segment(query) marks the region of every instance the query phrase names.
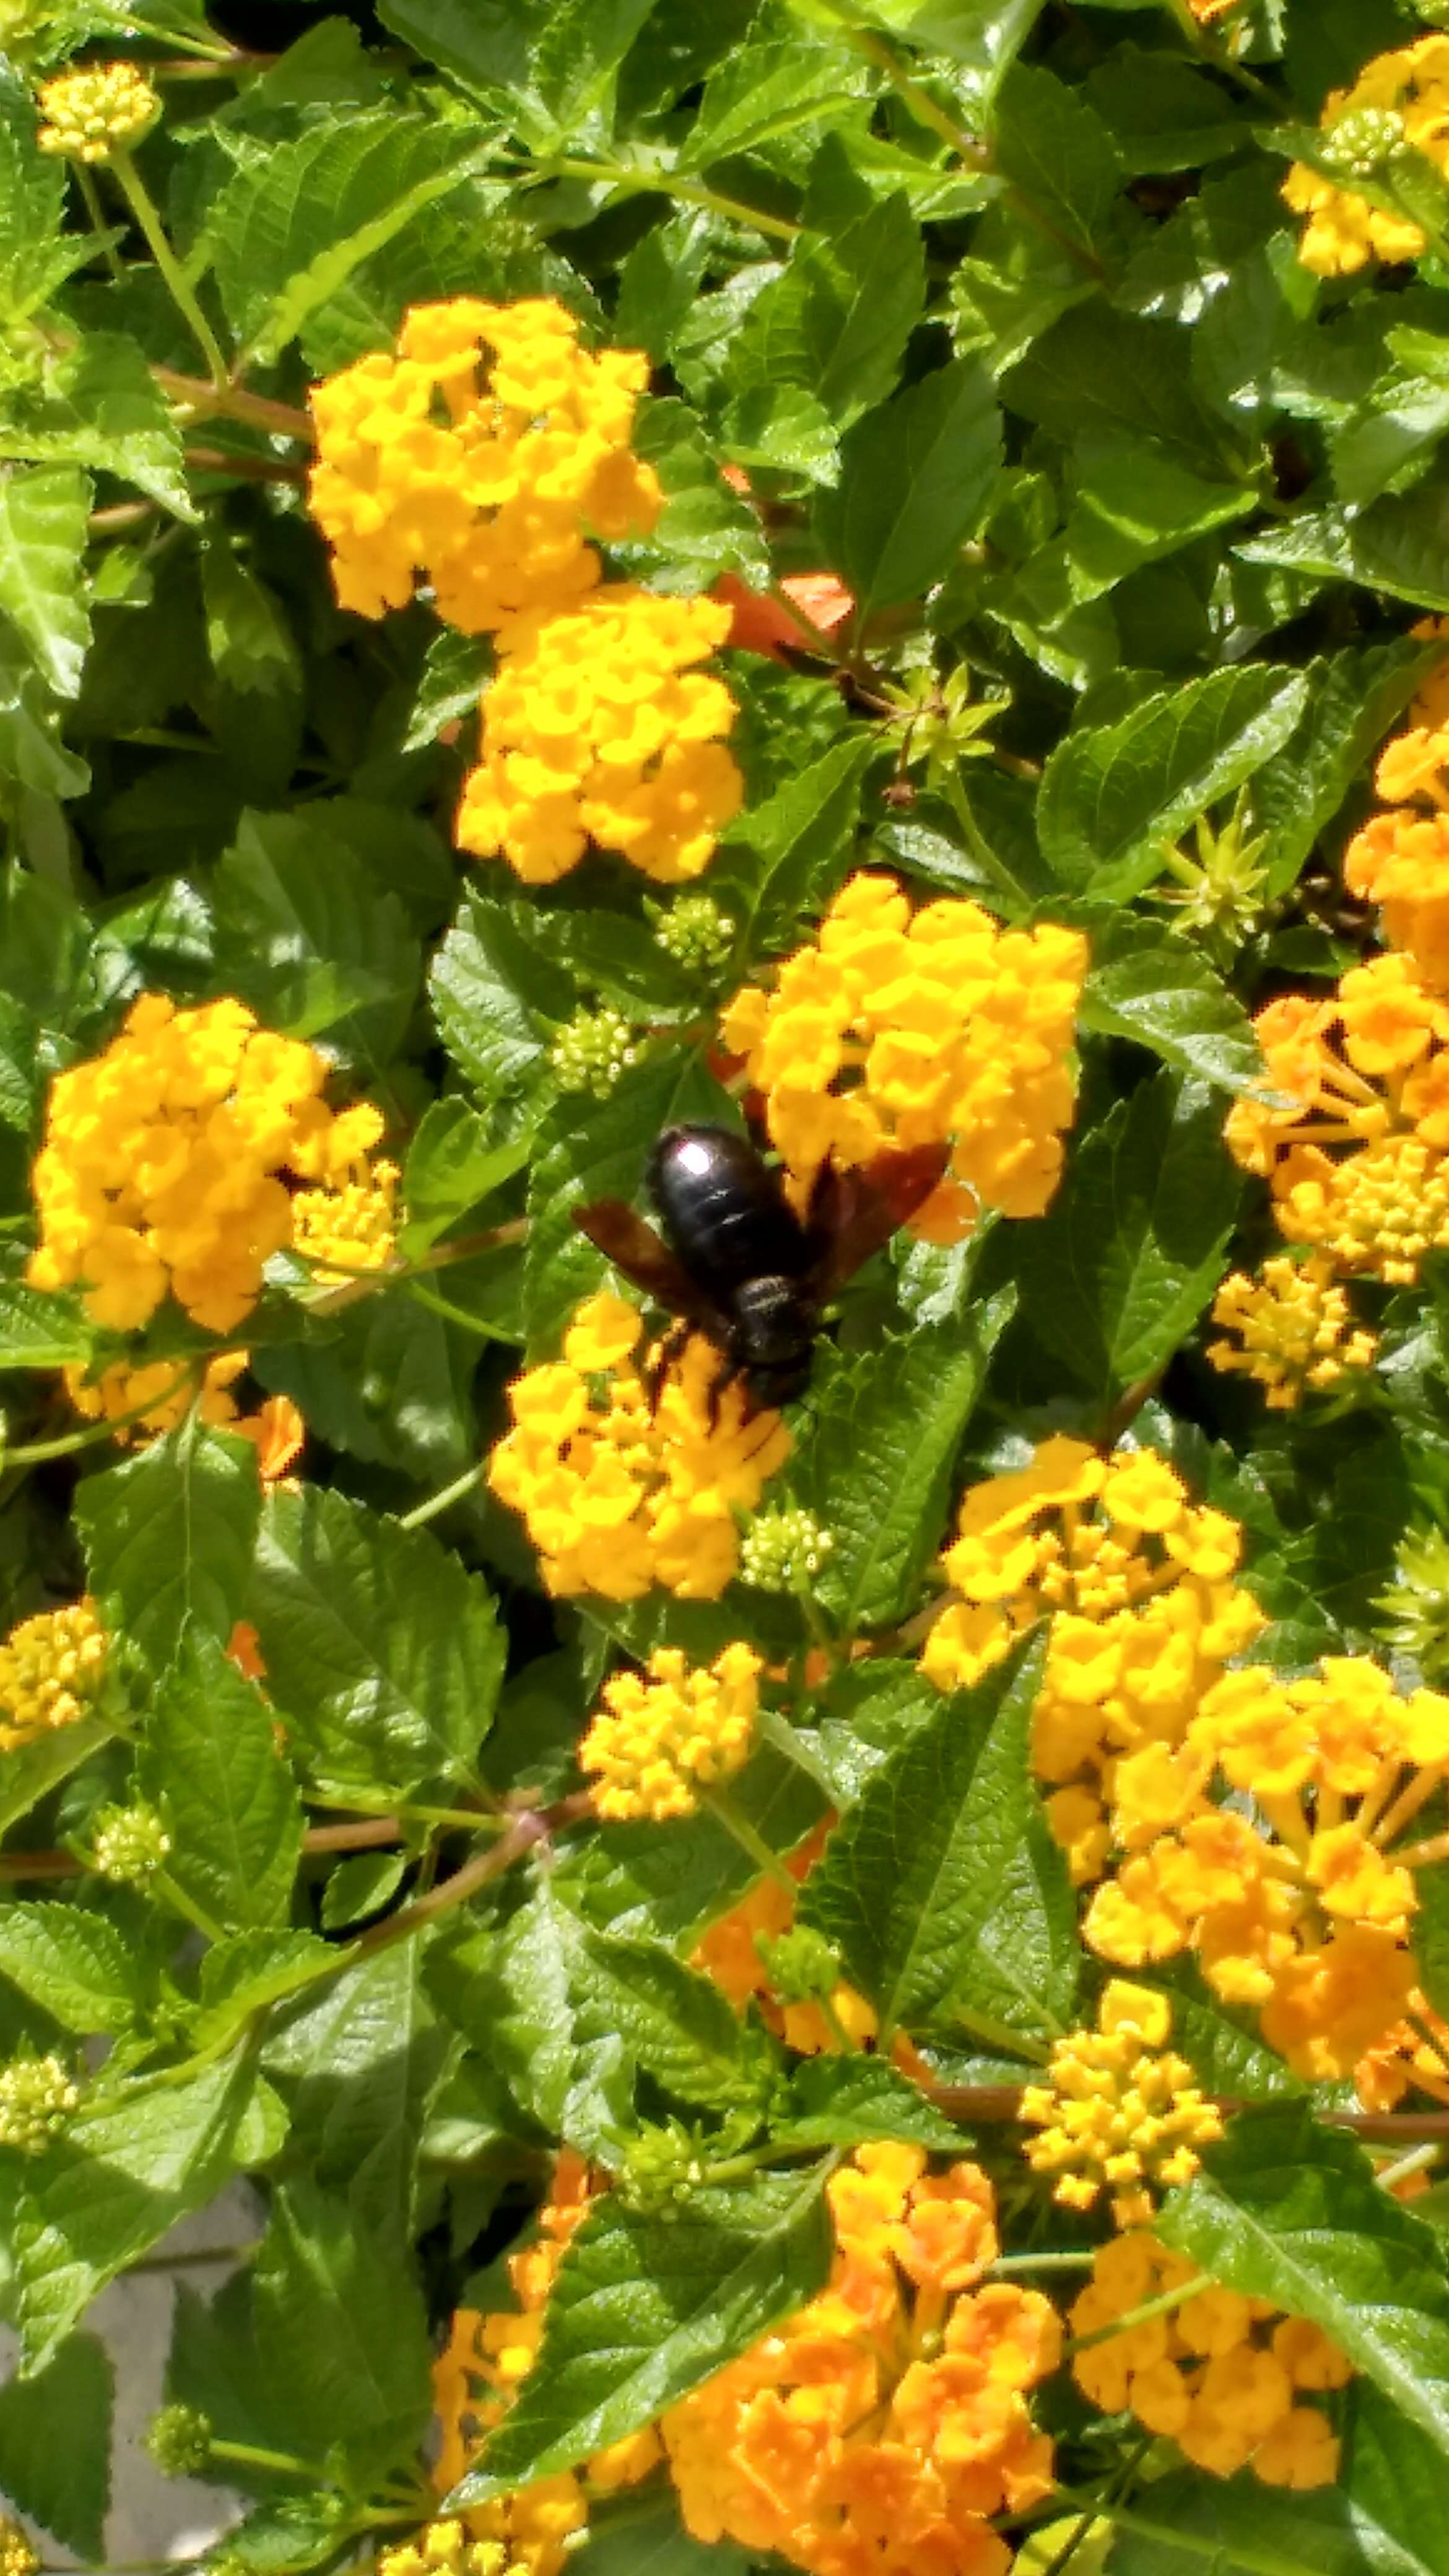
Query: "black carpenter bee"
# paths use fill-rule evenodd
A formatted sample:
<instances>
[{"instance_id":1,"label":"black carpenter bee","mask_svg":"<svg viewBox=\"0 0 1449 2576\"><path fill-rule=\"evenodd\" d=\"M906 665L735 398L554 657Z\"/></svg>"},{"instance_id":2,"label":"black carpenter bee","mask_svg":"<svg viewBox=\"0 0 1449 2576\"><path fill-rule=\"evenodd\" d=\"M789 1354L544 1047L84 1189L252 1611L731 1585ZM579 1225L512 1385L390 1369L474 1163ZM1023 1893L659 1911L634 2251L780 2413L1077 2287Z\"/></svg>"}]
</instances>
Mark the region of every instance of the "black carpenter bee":
<instances>
[{"instance_id":1,"label":"black carpenter bee","mask_svg":"<svg viewBox=\"0 0 1449 2576\"><path fill-rule=\"evenodd\" d=\"M574 1222L620 1271L678 1320L664 1348L658 1375L695 1330L708 1337L726 1363L711 1392L711 1422L727 1386L741 1379L753 1405L776 1407L797 1397L806 1385L823 1308L835 1291L924 1202L941 1177L949 1151L943 1144L883 1153L859 1171L839 1171L830 1161L820 1167L803 1220L785 1196L781 1175L745 1137L716 1125L677 1125L662 1131L646 1167L646 1184L667 1241L621 1200L605 1199L574 1210Z\"/></svg>"}]
</instances>

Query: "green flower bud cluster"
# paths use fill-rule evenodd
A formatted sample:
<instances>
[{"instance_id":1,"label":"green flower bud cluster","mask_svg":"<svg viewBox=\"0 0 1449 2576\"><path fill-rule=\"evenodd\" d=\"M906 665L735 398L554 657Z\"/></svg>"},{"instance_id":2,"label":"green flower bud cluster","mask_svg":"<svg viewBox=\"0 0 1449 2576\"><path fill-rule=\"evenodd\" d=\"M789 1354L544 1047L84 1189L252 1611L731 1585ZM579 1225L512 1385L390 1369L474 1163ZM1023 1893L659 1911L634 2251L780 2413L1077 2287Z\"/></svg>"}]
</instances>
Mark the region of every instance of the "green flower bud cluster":
<instances>
[{"instance_id":1,"label":"green flower bud cluster","mask_svg":"<svg viewBox=\"0 0 1449 2576\"><path fill-rule=\"evenodd\" d=\"M1392 1652L1413 1659L1427 1684L1441 1687L1449 1673L1449 1536L1437 1529L1407 1533L1397 1548L1394 1587L1375 1604L1385 1615L1381 1633Z\"/></svg>"},{"instance_id":2,"label":"green flower bud cluster","mask_svg":"<svg viewBox=\"0 0 1449 2576\"><path fill-rule=\"evenodd\" d=\"M654 940L676 963L689 972L702 974L720 971L730 960L736 936L736 925L707 894L687 894L655 915Z\"/></svg>"},{"instance_id":3,"label":"green flower bud cluster","mask_svg":"<svg viewBox=\"0 0 1449 2576\"><path fill-rule=\"evenodd\" d=\"M670 2215L706 2178L705 2160L700 2140L675 2118L664 2124L645 2123L628 2142L617 2187L628 2204L642 2211L662 2216Z\"/></svg>"},{"instance_id":4,"label":"green flower bud cluster","mask_svg":"<svg viewBox=\"0 0 1449 2576\"><path fill-rule=\"evenodd\" d=\"M742 1536L740 1555L740 1580L756 1589L773 1593L803 1592L822 1568L834 1547L833 1533L802 1507L773 1507L754 1516Z\"/></svg>"},{"instance_id":5,"label":"green flower bud cluster","mask_svg":"<svg viewBox=\"0 0 1449 2576\"><path fill-rule=\"evenodd\" d=\"M0 2145L12 2147L27 2155L40 2155L63 2128L80 2103L80 2089L62 2058L52 2055L18 2058L0 2069Z\"/></svg>"},{"instance_id":6,"label":"green flower bud cluster","mask_svg":"<svg viewBox=\"0 0 1449 2576\"><path fill-rule=\"evenodd\" d=\"M200 2476L206 2472L212 2461L212 2425L203 2412L178 2402L164 2406L152 2419L145 2435L145 2448L156 2466L168 2477Z\"/></svg>"},{"instance_id":7,"label":"green flower bud cluster","mask_svg":"<svg viewBox=\"0 0 1449 2576\"><path fill-rule=\"evenodd\" d=\"M143 1885L164 1865L172 1846L157 1810L141 1801L127 1807L111 1806L102 1810L96 1821L93 1844L93 1864L100 1875L118 1884Z\"/></svg>"},{"instance_id":8,"label":"green flower bud cluster","mask_svg":"<svg viewBox=\"0 0 1449 2576\"><path fill-rule=\"evenodd\" d=\"M1325 132L1321 147L1323 161L1336 175L1348 179L1370 179L1404 144L1406 128L1402 116L1390 108L1361 108L1340 118Z\"/></svg>"},{"instance_id":9,"label":"green flower bud cluster","mask_svg":"<svg viewBox=\"0 0 1449 2576\"><path fill-rule=\"evenodd\" d=\"M841 1981L841 1954L827 1938L811 1927L798 1925L777 1938L758 1933L754 1942L768 1973L770 1984L780 2003L829 2003Z\"/></svg>"},{"instance_id":10,"label":"green flower bud cluster","mask_svg":"<svg viewBox=\"0 0 1449 2576\"><path fill-rule=\"evenodd\" d=\"M630 1022L612 1006L605 1005L593 1011L580 1010L557 1034L549 1051L550 1066L559 1088L566 1092L586 1092L599 1099L608 1098L626 1071L641 1059L642 1047L634 1038Z\"/></svg>"}]
</instances>

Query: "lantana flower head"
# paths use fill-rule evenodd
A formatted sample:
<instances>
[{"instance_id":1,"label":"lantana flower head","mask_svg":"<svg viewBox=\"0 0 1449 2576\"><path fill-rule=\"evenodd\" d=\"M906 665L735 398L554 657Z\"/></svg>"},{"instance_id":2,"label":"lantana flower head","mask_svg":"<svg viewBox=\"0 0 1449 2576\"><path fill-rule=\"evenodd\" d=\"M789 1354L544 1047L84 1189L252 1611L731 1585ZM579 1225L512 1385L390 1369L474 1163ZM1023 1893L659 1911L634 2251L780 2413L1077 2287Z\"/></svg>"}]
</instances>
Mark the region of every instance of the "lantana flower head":
<instances>
[{"instance_id":1,"label":"lantana flower head","mask_svg":"<svg viewBox=\"0 0 1449 2576\"><path fill-rule=\"evenodd\" d=\"M253 1413L241 1413L231 1388L249 1365L250 1354L243 1350L216 1354L200 1369L175 1359L139 1363L112 1362L92 1377L80 1365L66 1368L63 1379L72 1404L84 1419L114 1422L118 1441L141 1444L176 1427L194 1405L201 1422L250 1440L258 1451L259 1470L265 1483L276 1480L294 1462L305 1440L305 1425L297 1406L286 1396L267 1397Z\"/></svg>"},{"instance_id":2,"label":"lantana flower head","mask_svg":"<svg viewBox=\"0 0 1449 2576\"><path fill-rule=\"evenodd\" d=\"M696 668L726 639L729 613L708 599L656 596L627 583L598 590L571 612L516 620L509 630L497 675L485 699L480 763L466 781L456 831L459 846L479 857L502 856L527 883L551 883L576 866L590 842L619 853L645 876L670 885L699 875L743 799L743 780L724 742L737 710L724 681Z\"/></svg>"},{"instance_id":3,"label":"lantana flower head","mask_svg":"<svg viewBox=\"0 0 1449 2576\"><path fill-rule=\"evenodd\" d=\"M108 162L116 151L130 149L145 133L161 113L160 96L135 63L119 60L106 64L93 64L62 72L41 87L39 101L44 119L36 138L41 151L92 166Z\"/></svg>"},{"instance_id":4,"label":"lantana flower head","mask_svg":"<svg viewBox=\"0 0 1449 2576\"><path fill-rule=\"evenodd\" d=\"M1434 33L1406 47L1373 57L1349 88L1330 92L1320 115L1327 144L1338 142L1345 178L1376 175L1398 150L1421 152L1441 173L1449 173L1449 37ZM1292 211L1308 218L1297 252L1302 264L1319 276L1353 275L1372 259L1397 263L1418 258L1428 246L1425 231L1408 215L1382 205L1304 163L1293 164L1281 192Z\"/></svg>"},{"instance_id":5,"label":"lantana flower head","mask_svg":"<svg viewBox=\"0 0 1449 2576\"><path fill-rule=\"evenodd\" d=\"M647 535L662 505L658 480L630 449L635 407L649 376L641 352L581 348L577 319L552 298L497 304L466 297L412 308L404 317L395 353L373 353L312 389L318 452L308 495L312 513L330 543L340 605L373 618L411 599L416 576L428 580L439 615L470 634L494 630L523 611L557 611L575 603L599 581L601 559L586 539Z\"/></svg>"},{"instance_id":6,"label":"lantana flower head","mask_svg":"<svg viewBox=\"0 0 1449 2576\"><path fill-rule=\"evenodd\" d=\"M1256 1278L1236 1272L1223 1281L1213 1301L1212 1321L1237 1340L1226 1339L1207 1345L1206 1357L1221 1373L1243 1372L1264 1387L1270 1409L1295 1409L1306 1391L1320 1392L1340 1384L1347 1373L1371 1368L1377 1347L1377 1335L1355 1325L1347 1291L1336 1281L1329 1257L1315 1252L1302 1262L1283 1255L1266 1260Z\"/></svg>"},{"instance_id":7,"label":"lantana flower head","mask_svg":"<svg viewBox=\"0 0 1449 2576\"><path fill-rule=\"evenodd\" d=\"M736 1516L753 1510L769 1478L789 1454L790 1436L777 1412L753 1412L739 1382L718 1391L719 1353L701 1337L692 1338L652 1399L636 1358L645 1328L638 1308L603 1293L581 1306L565 1339L562 1360L529 1369L509 1389L513 1426L492 1452L487 1479L501 1500L520 1513L540 1554L544 1585L556 1596L593 1592L614 1600L636 1600L657 1583L685 1598L717 1599L739 1567L740 1533Z\"/></svg>"},{"instance_id":8,"label":"lantana flower head","mask_svg":"<svg viewBox=\"0 0 1449 2576\"><path fill-rule=\"evenodd\" d=\"M770 1961L795 1927L797 1899L777 1876L760 1877L736 1903L709 1925L696 1946L691 1964L719 1986L737 2012L755 2011L767 2027L799 2055L834 2054L847 2044L858 2047L873 2044L878 2030L877 2016L866 1998L842 1979L827 1998L828 2013L816 1999L787 2000L776 1991ZM802 1885L824 1851L828 1826L822 1823L784 1861L789 1875ZM893 2060L907 2072L921 2064L903 2034L897 2034Z\"/></svg>"},{"instance_id":9,"label":"lantana flower head","mask_svg":"<svg viewBox=\"0 0 1449 2576\"><path fill-rule=\"evenodd\" d=\"M606 1821L664 1820L696 1813L701 1790L727 1780L747 1762L755 1738L761 1658L745 1643L726 1645L710 1667L691 1668L680 1649L659 1649L649 1659L646 1676L624 1671L604 1683L603 1702L579 1748L580 1767L591 1776L594 1809Z\"/></svg>"},{"instance_id":10,"label":"lantana flower head","mask_svg":"<svg viewBox=\"0 0 1449 2576\"><path fill-rule=\"evenodd\" d=\"M1449 1006L1431 986L1414 958L1391 951L1345 973L1336 992L1320 1000L1290 995L1267 1005L1254 1022L1275 1100L1239 1099L1228 1114L1224 1137L1239 1164L1269 1180L1278 1228L1288 1240L1313 1247L1341 1271L1412 1286L1428 1251L1449 1241Z\"/></svg>"},{"instance_id":11,"label":"lantana flower head","mask_svg":"<svg viewBox=\"0 0 1449 2576\"><path fill-rule=\"evenodd\" d=\"M1195 2467L1225 2479L1250 2466L1263 2484L1304 2489L1334 2483L1340 2447L1329 2416L1305 2400L1347 2384L1352 2367L1321 2330L1306 2320L1284 2316L1269 2303L1211 2283L1183 2256L1140 2228L1109 2241L1094 2254L1092 2278L1068 2312L1074 2336L1104 2336L1073 2356L1072 2375L1092 2402L1110 2414L1130 2410L1148 2432L1172 2439ZM1114 2321L1178 2291L1183 2294L1179 2306L1104 2335Z\"/></svg>"},{"instance_id":12,"label":"lantana flower head","mask_svg":"<svg viewBox=\"0 0 1449 2576\"><path fill-rule=\"evenodd\" d=\"M849 879L823 917L818 938L784 962L772 990L744 987L722 1016L723 1043L744 1057L751 1082L763 1096L769 1132L801 1201L826 1158L847 1170L886 1150L950 1141L948 1175L911 1221L913 1232L937 1243L962 1239L985 1206L1019 1217L1043 1213L1055 1189L1074 1106L1072 1063L1075 1017L1088 954L1080 933L1046 924L1029 931L1002 930L980 906L960 898L941 898L915 910L895 878L865 873Z\"/></svg>"},{"instance_id":13,"label":"lantana flower head","mask_svg":"<svg viewBox=\"0 0 1449 2576\"><path fill-rule=\"evenodd\" d=\"M1236 1581L1242 1532L1225 1514L1193 1503L1178 1472L1149 1448L1102 1457L1085 1442L1056 1434L1038 1447L1030 1464L968 1488L942 1568L953 1595L926 1637L920 1667L943 1690L972 1686L1041 1617L1049 1620L1044 1678L1033 1715L1032 1756L1037 1777L1050 1788L1046 1816L1080 1883L1098 1876L1113 1845L1106 1803L1119 1764L1131 1754L1169 1768L1167 1822L1179 1794L1172 1765L1202 1695L1264 1625L1260 1608Z\"/></svg>"},{"instance_id":14,"label":"lantana flower head","mask_svg":"<svg viewBox=\"0 0 1449 2576\"><path fill-rule=\"evenodd\" d=\"M1403 1697L1369 1657L1326 1657L1315 1674L1294 1681L1252 1665L1229 1672L1204 1693L1175 1752L1132 1755L1116 1765L1110 1833L1125 1858L1094 1894L1082 1928L1090 1945L1113 1963L1133 1967L1194 1950L1207 1982L1227 2005L1257 2009L1264 2037L1297 2072L1317 2081L1345 2078L1405 2018L1416 1979L1409 1943L1417 1901L1414 1870L1444 1856L1440 1839L1403 1840L1449 1770L1449 1699L1424 1689ZM1213 1780L1255 1805L1256 1818L1212 1802Z\"/></svg>"},{"instance_id":15,"label":"lantana flower head","mask_svg":"<svg viewBox=\"0 0 1449 2576\"><path fill-rule=\"evenodd\" d=\"M12 1630L0 1648L0 1749L12 1752L79 1721L94 1700L105 1677L110 1645L93 1600L87 1595L71 1605L29 1617Z\"/></svg>"},{"instance_id":16,"label":"lantana flower head","mask_svg":"<svg viewBox=\"0 0 1449 2576\"><path fill-rule=\"evenodd\" d=\"M321 1097L329 1066L313 1047L260 1029L250 1009L229 999L180 1010L165 996L147 993L132 1006L121 1032L101 1054L58 1075L50 1090L44 1143L32 1175L42 1238L26 1276L46 1290L79 1286L93 1321L121 1333L144 1327L169 1292L204 1328L227 1334L249 1313L261 1291L264 1262L293 1238L293 1201L283 1175L329 1183L349 1177L383 1131L380 1113L365 1103L335 1113Z\"/></svg>"},{"instance_id":17,"label":"lantana flower head","mask_svg":"<svg viewBox=\"0 0 1449 2576\"><path fill-rule=\"evenodd\" d=\"M1053 2447L1031 2422L1028 2392L1057 2365L1061 2333L1056 2313L1040 2292L982 2280L997 2251L994 2199L987 2175L966 2162L932 2176L921 2148L883 2142L860 2148L826 2185L837 2240L831 2278L821 2295L663 2415L659 2427L686 2529L706 2545L726 2539L823 2576L860 2568L878 2576L1006 2576L1010 2547L989 2527L991 2515L1025 2510L1051 2491Z\"/></svg>"},{"instance_id":18,"label":"lantana flower head","mask_svg":"<svg viewBox=\"0 0 1449 2576\"><path fill-rule=\"evenodd\" d=\"M1188 2181L1199 2165L1198 2149L1223 2135L1222 2115L1204 2096L1187 2061L1166 2047L1172 2020L1170 1998L1159 1992L1114 1978L1101 1995L1097 2029L1072 2031L1054 2044L1045 2082L1023 2090L1020 2116L1041 2133L1026 2141L1024 2152L1032 2169L1055 2177L1053 2197L1071 2207L1089 2208L1107 2187L1118 2226L1142 2225L1152 2218L1152 2190Z\"/></svg>"}]
</instances>

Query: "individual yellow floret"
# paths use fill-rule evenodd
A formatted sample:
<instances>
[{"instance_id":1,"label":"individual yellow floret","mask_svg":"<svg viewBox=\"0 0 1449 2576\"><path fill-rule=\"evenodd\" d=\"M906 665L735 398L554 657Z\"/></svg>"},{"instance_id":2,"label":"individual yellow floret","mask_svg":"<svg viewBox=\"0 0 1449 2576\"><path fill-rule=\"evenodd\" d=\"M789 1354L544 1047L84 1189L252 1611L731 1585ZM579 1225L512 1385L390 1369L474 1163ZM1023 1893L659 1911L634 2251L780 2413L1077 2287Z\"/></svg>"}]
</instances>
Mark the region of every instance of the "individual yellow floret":
<instances>
[{"instance_id":1,"label":"individual yellow floret","mask_svg":"<svg viewBox=\"0 0 1449 2576\"><path fill-rule=\"evenodd\" d=\"M161 112L161 98L137 67L126 60L64 72L42 86L38 99L45 120L36 137L41 150L89 165L101 164L138 142Z\"/></svg>"},{"instance_id":2,"label":"individual yellow floret","mask_svg":"<svg viewBox=\"0 0 1449 2576\"><path fill-rule=\"evenodd\" d=\"M31 1616L15 1628L0 1647L0 1750L13 1751L81 1720L100 1688L108 1660L108 1640L94 1602L88 1595L68 1607Z\"/></svg>"},{"instance_id":3,"label":"individual yellow floret","mask_svg":"<svg viewBox=\"0 0 1449 2576\"><path fill-rule=\"evenodd\" d=\"M596 1775L591 1784L595 1811L608 1821L665 1820L697 1812L700 1791L725 1781L745 1765L755 1741L761 1658L744 1642L728 1645L709 1668L690 1668L682 1651L662 1648L649 1657L646 1675L622 1672L603 1685L604 1708L595 1717L578 1750L583 1772Z\"/></svg>"},{"instance_id":4,"label":"individual yellow floret","mask_svg":"<svg viewBox=\"0 0 1449 2576\"><path fill-rule=\"evenodd\" d=\"M592 840L658 882L675 883L700 874L742 801L743 781L724 741L737 710L722 680L692 668L719 647L728 633L729 610L708 599L657 596L621 583L598 591L571 613L516 621L504 638L499 670L485 698L480 764L466 781L457 824L458 845L478 857L502 856L527 883L551 883L575 866Z\"/></svg>"}]
</instances>

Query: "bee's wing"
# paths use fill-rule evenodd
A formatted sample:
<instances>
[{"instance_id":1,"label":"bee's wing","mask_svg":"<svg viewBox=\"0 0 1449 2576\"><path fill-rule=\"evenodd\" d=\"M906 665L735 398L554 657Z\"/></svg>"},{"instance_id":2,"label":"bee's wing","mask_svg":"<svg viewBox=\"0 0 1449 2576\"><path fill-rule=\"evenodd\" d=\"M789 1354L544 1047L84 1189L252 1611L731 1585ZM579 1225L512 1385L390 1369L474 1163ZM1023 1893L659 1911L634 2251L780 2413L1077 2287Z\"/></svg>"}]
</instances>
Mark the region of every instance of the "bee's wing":
<instances>
[{"instance_id":1,"label":"bee's wing","mask_svg":"<svg viewBox=\"0 0 1449 2576\"><path fill-rule=\"evenodd\" d=\"M627 1203L617 1199L603 1199L572 1209L573 1223L616 1267L659 1306L707 1331L718 1329L718 1314L659 1236Z\"/></svg>"},{"instance_id":2,"label":"bee's wing","mask_svg":"<svg viewBox=\"0 0 1449 2576\"><path fill-rule=\"evenodd\" d=\"M817 1177L808 1217L808 1231L816 1253L818 1294L826 1299L874 1254L924 1203L946 1172L950 1150L948 1142L938 1141L907 1150L883 1152L861 1169L842 1171L827 1163Z\"/></svg>"}]
</instances>

